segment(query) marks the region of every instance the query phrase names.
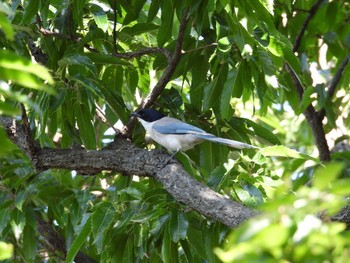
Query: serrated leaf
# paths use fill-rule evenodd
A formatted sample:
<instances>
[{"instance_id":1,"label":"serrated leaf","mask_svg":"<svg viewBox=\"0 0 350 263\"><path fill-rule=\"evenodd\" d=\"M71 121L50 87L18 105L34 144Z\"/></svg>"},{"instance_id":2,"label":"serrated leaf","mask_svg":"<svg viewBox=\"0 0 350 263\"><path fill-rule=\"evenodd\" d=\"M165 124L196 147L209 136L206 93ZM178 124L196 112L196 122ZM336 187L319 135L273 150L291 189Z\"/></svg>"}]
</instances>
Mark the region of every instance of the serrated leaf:
<instances>
[{"instance_id":1,"label":"serrated leaf","mask_svg":"<svg viewBox=\"0 0 350 263\"><path fill-rule=\"evenodd\" d=\"M147 22L151 22L156 16L160 8L160 0L153 0L152 2L151 0L150 9L149 7Z\"/></svg>"},{"instance_id":2,"label":"serrated leaf","mask_svg":"<svg viewBox=\"0 0 350 263\"><path fill-rule=\"evenodd\" d=\"M148 32L153 31L159 28L159 26L151 23L138 23L140 24L136 24L130 27L126 27L121 30L122 33L125 33L130 35L133 36Z\"/></svg>"},{"instance_id":3,"label":"serrated leaf","mask_svg":"<svg viewBox=\"0 0 350 263\"><path fill-rule=\"evenodd\" d=\"M314 175L313 184L317 189L322 190L323 190L330 186L332 182L334 182L340 174L341 172L344 168L344 164L342 163L327 163L325 167L321 167L317 169Z\"/></svg>"},{"instance_id":4,"label":"serrated leaf","mask_svg":"<svg viewBox=\"0 0 350 263\"><path fill-rule=\"evenodd\" d=\"M29 60L11 52L4 50L0 50L0 79L7 80L11 80L16 82L26 87L33 88L46 91L52 94L53 90L48 88L44 83L46 80L49 84L53 84L53 79L50 74L46 68L38 64L34 64Z\"/></svg>"},{"instance_id":5,"label":"serrated leaf","mask_svg":"<svg viewBox=\"0 0 350 263\"><path fill-rule=\"evenodd\" d=\"M185 214L176 210L173 210L170 218L169 225L170 232L171 236L171 239L176 243L181 239L182 239L186 238L188 226L188 222L186 217Z\"/></svg>"},{"instance_id":6,"label":"serrated leaf","mask_svg":"<svg viewBox=\"0 0 350 263\"><path fill-rule=\"evenodd\" d=\"M30 262L34 261L34 260L37 255L37 249L38 239L36 235L36 229L30 224L26 223L26 224L23 231L23 246L24 250L23 251L26 259ZM31 217L32 216L35 214L31 213Z\"/></svg>"},{"instance_id":7,"label":"serrated leaf","mask_svg":"<svg viewBox=\"0 0 350 263\"><path fill-rule=\"evenodd\" d=\"M321 163L318 159L291 149L281 145L277 145L279 146L274 146L266 147L260 150L259 152L264 155L267 156L272 156L287 157L299 159L305 159L314 161L317 163Z\"/></svg>"},{"instance_id":8,"label":"serrated leaf","mask_svg":"<svg viewBox=\"0 0 350 263\"><path fill-rule=\"evenodd\" d=\"M224 87L221 95L220 110L221 115L224 119L228 119L232 117L233 111L230 102L237 77L237 71L231 71L228 73L228 77L224 84Z\"/></svg>"},{"instance_id":9,"label":"serrated leaf","mask_svg":"<svg viewBox=\"0 0 350 263\"><path fill-rule=\"evenodd\" d=\"M77 75L69 77L70 80L73 80L79 83L86 88L96 96L104 98L104 96L100 89L98 85L96 85L95 80L91 78L86 77L81 75Z\"/></svg>"},{"instance_id":10,"label":"serrated leaf","mask_svg":"<svg viewBox=\"0 0 350 263\"><path fill-rule=\"evenodd\" d=\"M264 139L272 144L278 145L281 144L281 143L277 136L274 135L271 131L260 125L248 119L245 119L246 123L251 127L253 128L254 132L255 135L260 137Z\"/></svg>"},{"instance_id":11,"label":"serrated leaf","mask_svg":"<svg viewBox=\"0 0 350 263\"><path fill-rule=\"evenodd\" d=\"M172 242L171 237L169 231L169 229L165 229L163 238L163 242L161 250L162 260L165 263L169 263L173 262L173 260L177 258L177 248L174 244L176 243Z\"/></svg>"},{"instance_id":12,"label":"serrated leaf","mask_svg":"<svg viewBox=\"0 0 350 263\"><path fill-rule=\"evenodd\" d=\"M20 191L20 192L16 194L15 202L15 206L16 206L18 210L22 211L22 208L23 204L25 201L28 195L28 193L24 190Z\"/></svg>"},{"instance_id":13,"label":"serrated leaf","mask_svg":"<svg viewBox=\"0 0 350 263\"><path fill-rule=\"evenodd\" d=\"M229 65L225 64L220 67L219 74L215 77L214 81L207 84L204 89L203 108L204 111L208 110L213 107L217 106L220 101L221 95L225 82L227 78L228 70L228 66Z\"/></svg>"},{"instance_id":14,"label":"serrated leaf","mask_svg":"<svg viewBox=\"0 0 350 263\"><path fill-rule=\"evenodd\" d=\"M115 214L115 209L111 203L107 202L102 202L104 203L101 203L96 206L96 210L92 213L91 219L92 231L94 237L94 241L93 244L96 244L97 249L99 254L100 252L101 254L103 246L106 232L107 228L108 229L112 222L114 218Z\"/></svg>"},{"instance_id":15,"label":"serrated leaf","mask_svg":"<svg viewBox=\"0 0 350 263\"><path fill-rule=\"evenodd\" d=\"M74 54L65 57L59 61L58 60L58 65L61 67L65 67L71 65L76 65L83 66L87 69L95 76L97 75L97 71L96 67L93 63L91 59L87 56L80 54Z\"/></svg>"},{"instance_id":16,"label":"serrated leaf","mask_svg":"<svg viewBox=\"0 0 350 263\"><path fill-rule=\"evenodd\" d=\"M161 22L160 27L158 31L157 38L157 40L159 47L163 47L164 44L171 38L172 34L173 23L174 17L174 9L172 1L163 1L163 3L161 9L162 10L161 15Z\"/></svg>"},{"instance_id":17,"label":"serrated leaf","mask_svg":"<svg viewBox=\"0 0 350 263\"><path fill-rule=\"evenodd\" d=\"M73 262L73 261L75 257L79 251L82 245L86 242L88 237L91 232L91 217L89 217L89 218L84 225L81 230L77 237L74 240L71 247L69 249L67 253L66 260L65 262L69 263Z\"/></svg>"},{"instance_id":18,"label":"serrated leaf","mask_svg":"<svg viewBox=\"0 0 350 263\"><path fill-rule=\"evenodd\" d=\"M95 131L94 127L90 118L91 115L89 109L88 111L88 107L84 104L77 103L75 109L75 114L77 123L79 130L80 137L83 142L86 149L96 149L96 142Z\"/></svg>"},{"instance_id":19,"label":"serrated leaf","mask_svg":"<svg viewBox=\"0 0 350 263\"><path fill-rule=\"evenodd\" d=\"M95 22L97 26L105 32L107 31L108 27L108 19L107 15L102 8L101 8L97 6L93 6L97 8L92 8L92 15ZM98 10L95 10L96 9Z\"/></svg>"},{"instance_id":20,"label":"serrated leaf","mask_svg":"<svg viewBox=\"0 0 350 263\"><path fill-rule=\"evenodd\" d=\"M85 56L95 63L100 64L110 64L123 66L127 66L132 67L132 64L117 57L111 55L96 53L86 53Z\"/></svg>"},{"instance_id":21,"label":"serrated leaf","mask_svg":"<svg viewBox=\"0 0 350 263\"><path fill-rule=\"evenodd\" d=\"M40 1L34 0L28 0L27 3L27 4L24 8L24 12L21 23L24 25L26 25L30 24L31 20L34 18L37 13L39 9L40 3Z\"/></svg>"}]
</instances>

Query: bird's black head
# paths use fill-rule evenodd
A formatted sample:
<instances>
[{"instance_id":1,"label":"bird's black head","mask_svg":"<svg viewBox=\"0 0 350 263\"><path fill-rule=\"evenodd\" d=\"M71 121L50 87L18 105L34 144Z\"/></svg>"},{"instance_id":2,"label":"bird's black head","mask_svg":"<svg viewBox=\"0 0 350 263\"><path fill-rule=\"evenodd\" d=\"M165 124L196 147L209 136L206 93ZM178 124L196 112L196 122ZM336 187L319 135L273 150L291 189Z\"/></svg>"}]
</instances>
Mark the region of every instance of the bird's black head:
<instances>
[{"instance_id":1,"label":"bird's black head","mask_svg":"<svg viewBox=\"0 0 350 263\"><path fill-rule=\"evenodd\" d=\"M147 109L149 108L145 109L132 113L132 115L138 117L147 122L151 122L156 121L166 116L163 114L153 109Z\"/></svg>"}]
</instances>

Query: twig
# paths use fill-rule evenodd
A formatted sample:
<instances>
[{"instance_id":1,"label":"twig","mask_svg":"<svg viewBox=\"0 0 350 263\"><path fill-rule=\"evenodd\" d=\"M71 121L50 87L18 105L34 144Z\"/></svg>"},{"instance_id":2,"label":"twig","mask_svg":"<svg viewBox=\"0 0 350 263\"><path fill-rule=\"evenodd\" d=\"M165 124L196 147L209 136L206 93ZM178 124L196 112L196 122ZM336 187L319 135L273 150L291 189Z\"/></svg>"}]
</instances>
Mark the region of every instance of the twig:
<instances>
[{"instance_id":1,"label":"twig","mask_svg":"<svg viewBox=\"0 0 350 263\"><path fill-rule=\"evenodd\" d=\"M333 77L331 81L327 92L328 98L332 98L333 97L336 90L336 88L338 84L339 83L343 73L348 63L350 58L350 54L348 54L342 62L338 69L336 73Z\"/></svg>"},{"instance_id":2,"label":"twig","mask_svg":"<svg viewBox=\"0 0 350 263\"><path fill-rule=\"evenodd\" d=\"M117 36L116 32L117 18L116 1L117 0L114 0L113 3L114 20L113 27L113 45L114 53L116 54L118 52L117 49Z\"/></svg>"},{"instance_id":3,"label":"twig","mask_svg":"<svg viewBox=\"0 0 350 263\"><path fill-rule=\"evenodd\" d=\"M211 47L216 46L219 44L215 42L207 45L206 45L195 48L190 50L184 51L181 53L185 54L193 52L204 49Z\"/></svg>"},{"instance_id":4,"label":"twig","mask_svg":"<svg viewBox=\"0 0 350 263\"><path fill-rule=\"evenodd\" d=\"M169 81L177 66L180 60L182 52L182 48L185 31L189 17L188 19L188 11L186 10L183 15L183 17L180 24L177 42L176 43L175 50L172 56L172 58L168 66L161 77L158 82L155 86L152 91L146 98L141 108L146 108L151 106L162 92Z\"/></svg>"},{"instance_id":5,"label":"twig","mask_svg":"<svg viewBox=\"0 0 350 263\"><path fill-rule=\"evenodd\" d=\"M97 103L95 103L96 110L96 114L97 118L101 120L101 122L106 124L111 128L117 133L119 132L115 127L108 122L107 118L104 113L102 109L101 109Z\"/></svg>"},{"instance_id":6,"label":"twig","mask_svg":"<svg viewBox=\"0 0 350 263\"><path fill-rule=\"evenodd\" d=\"M296 52L298 49L301 43L302 38L304 34L309 23L313 17L316 13L321 4L325 1L323 0L318 0L311 8L309 11L309 14L304 22L300 31L294 43L293 48L293 52Z\"/></svg>"},{"instance_id":7,"label":"twig","mask_svg":"<svg viewBox=\"0 0 350 263\"><path fill-rule=\"evenodd\" d=\"M337 87L340 81L344 71L349 62L350 56L350 54L348 54L344 59L340 65L336 73L333 77L330 83L329 87L327 91L327 96L329 100L331 100L335 93ZM322 121L325 116L326 112L324 108L322 110L318 112L318 118Z\"/></svg>"},{"instance_id":8,"label":"twig","mask_svg":"<svg viewBox=\"0 0 350 263\"><path fill-rule=\"evenodd\" d=\"M41 218L38 216L35 217L37 224L37 228L44 241L44 245L48 251L52 251L55 255L61 259L62 259L62 256L60 256L60 253L64 254L65 255L67 253L66 248L66 242L62 236L54 229L53 230L52 225L45 221ZM75 258L75 262L80 263L80 262L89 263L95 263L96 261L85 254L79 251L76 256Z\"/></svg>"},{"instance_id":9,"label":"twig","mask_svg":"<svg viewBox=\"0 0 350 263\"><path fill-rule=\"evenodd\" d=\"M149 47L151 48L147 48L131 52L119 53L115 53L113 56L120 58L127 59L131 59L136 57L140 57L140 56L153 54L160 53L164 55L167 59L169 63L170 62L172 58L172 54L168 50L164 48L154 47Z\"/></svg>"},{"instance_id":10,"label":"twig","mask_svg":"<svg viewBox=\"0 0 350 263\"><path fill-rule=\"evenodd\" d=\"M160 95L170 80L180 60L182 53L182 48L184 36L187 24L189 19L188 14L188 10L186 10L183 15L180 24L176 45L173 54L169 56L170 60L167 67L164 71L162 75L150 94L146 98L142 104L136 109L138 110L144 108L150 107ZM131 118L128 122L123 128L118 137L130 137L130 133L136 123L136 118Z\"/></svg>"}]
</instances>

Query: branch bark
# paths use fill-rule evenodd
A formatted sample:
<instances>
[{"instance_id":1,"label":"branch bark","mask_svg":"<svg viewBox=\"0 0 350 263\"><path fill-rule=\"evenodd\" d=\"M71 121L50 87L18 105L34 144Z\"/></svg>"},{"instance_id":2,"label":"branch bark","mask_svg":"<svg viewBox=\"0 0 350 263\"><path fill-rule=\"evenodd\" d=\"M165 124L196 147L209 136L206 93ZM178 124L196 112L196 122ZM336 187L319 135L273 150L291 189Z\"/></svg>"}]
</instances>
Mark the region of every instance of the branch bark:
<instances>
[{"instance_id":1,"label":"branch bark","mask_svg":"<svg viewBox=\"0 0 350 263\"><path fill-rule=\"evenodd\" d=\"M314 107L310 104L303 113L312 131L314 138L316 146L319 152L319 159L323 162L327 162L331 160L330 150L328 145L323 127L322 119L319 118L317 113ZM299 79L296 74L291 67L287 64L285 64L285 68L291 77L295 88L297 92L300 102L304 93L304 89Z\"/></svg>"},{"instance_id":2,"label":"branch bark","mask_svg":"<svg viewBox=\"0 0 350 263\"><path fill-rule=\"evenodd\" d=\"M304 112L304 115L312 131L314 138L316 146L319 152L319 159L323 162L327 162L331 160L330 150L326 139L322 121L318 113L315 109L311 103ZM307 17L294 43L293 48L293 52L297 52L297 51L300 46L302 38L304 34L309 23L316 13L324 0L317 0L311 8ZM304 94L304 89L302 84L296 73L293 70L287 63L284 68L285 68L291 77L298 95L300 102Z\"/></svg>"},{"instance_id":3,"label":"branch bark","mask_svg":"<svg viewBox=\"0 0 350 263\"><path fill-rule=\"evenodd\" d=\"M63 149L39 148L34 152L26 150L30 147L26 141L22 139L25 134L23 127L5 117L0 117L0 123L4 126L13 142L26 153L31 155L29 157L32 161L33 166L38 170L45 170L53 168L82 171L84 172L88 171L99 172L106 170L120 173L124 175L135 175L152 177L164 185L165 190L177 200L182 203L204 215L219 221L224 224L232 228L236 227L241 223L257 214L257 212L246 207L215 192L205 185L192 178L177 161L164 165L170 156L156 150L150 151L138 148L129 141L121 138L116 139L116 143L100 151L88 151L81 149Z\"/></svg>"}]
</instances>

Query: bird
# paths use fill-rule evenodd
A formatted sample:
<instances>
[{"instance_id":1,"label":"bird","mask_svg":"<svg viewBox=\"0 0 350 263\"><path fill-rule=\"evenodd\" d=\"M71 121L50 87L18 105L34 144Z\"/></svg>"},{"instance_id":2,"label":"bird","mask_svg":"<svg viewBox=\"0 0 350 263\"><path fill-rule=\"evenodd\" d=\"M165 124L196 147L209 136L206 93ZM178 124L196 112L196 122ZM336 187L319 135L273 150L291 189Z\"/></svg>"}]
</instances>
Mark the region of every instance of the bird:
<instances>
[{"instance_id":1,"label":"bird","mask_svg":"<svg viewBox=\"0 0 350 263\"><path fill-rule=\"evenodd\" d=\"M208 133L197 127L184 122L178 119L167 116L158 111L151 108L146 108L132 113L132 115L137 117L146 131L153 140L165 148L171 153L173 153L172 157L179 152L184 152L192 148L196 145L206 140L209 141L222 144L239 149L259 149L259 147L233 140L217 137L215 135Z\"/></svg>"}]
</instances>

